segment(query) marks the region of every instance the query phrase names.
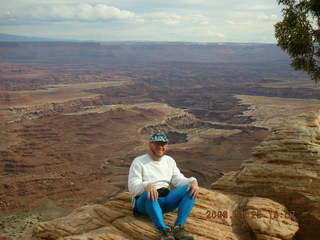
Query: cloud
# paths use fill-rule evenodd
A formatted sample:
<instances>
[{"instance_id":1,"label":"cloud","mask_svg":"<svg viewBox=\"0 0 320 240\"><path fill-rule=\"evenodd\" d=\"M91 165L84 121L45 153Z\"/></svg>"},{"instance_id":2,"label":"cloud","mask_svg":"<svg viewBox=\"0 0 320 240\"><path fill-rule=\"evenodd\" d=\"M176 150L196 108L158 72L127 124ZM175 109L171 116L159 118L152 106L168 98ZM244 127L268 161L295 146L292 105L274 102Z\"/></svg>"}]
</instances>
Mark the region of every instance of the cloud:
<instances>
[{"instance_id":1,"label":"cloud","mask_svg":"<svg viewBox=\"0 0 320 240\"><path fill-rule=\"evenodd\" d=\"M12 17L12 13L8 10L3 10L5 11L1 11L0 14L0 19L2 19L11 18Z\"/></svg>"},{"instance_id":2,"label":"cloud","mask_svg":"<svg viewBox=\"0 0 320 240\"><path fill-rule=\"evenodd\" d=\"M205 0L176 0L177 3L184 4L192 4L190 5L197 4L203 4L207 1ZM171 0L170 1L171 3Z\"/></svg>"},{"instance_id":3,"label":"cloud","mask_svg":"<svg viewBox=\"0 0 320 240\"><path fill-rule=\"evenodd\" d=\"M231 20L226 20L226 24L227 23L233 26L237 24L233 21Z\"/></svg>"},{"instance_id":4,"label":"cloud","mask_svg":"<svg viewBox=\"0 0 320 240\"><path fill-rule=\"evenodd\" d=\"M145 20L155 22L171 25L175 25L181 23L182 19L183 18L179 15L173 13L159 12L155 12L153 13L145 14L143 17Z\"/></svg>"},{"instance_id":5,"label":"cloud","mask_svg":"<svg viewBox=\"0 0 320 240\"><path fill-rule=\"evenodd\" d=\"M211 30L208 30L203 33L203 34L210 37L222 38L226 38L226 35L223 33Z\"/></svg>"},{"instance_id":6,"label":"cloud","mask_svg":"<svg viewBox=\"0 0 320 240\"><path fill-rule=\"evenodd\" d=\"M202 25L209 24L209 19L205 16L201 14L190 14L183 15L170 11L159 11L142 14L138 14L134 12L117 8L118 7L111 6L104 4L80 4L76 5L72 4L64 5L43 5L31 8L27 10L13 11L5 9L0 12L0 18L6 20L20 20L24 23L28 21L38 22L44 21L57 22L72 21L93 22L98 21L102 22L107 21L118 21L136 23L158 23L168 25L176 25L185 23Z\"/></svg>"},{"instance_id":7,"label":"cloud","mask_svg":"<svg viewBox=\"0 0 320 240\"><path fill-rule=\"evenodd\" d=\"M251 4L247 5L244 7L246 10L253 11L262 11L267 10L274 9L274 4L276 3L270 3L268 4Z\"/></svg>"},{"instance_id":8,"label":"cloud","mask_svg":"<svg viewBox=\"0 0 320 240\"><path fill-rule=\"evenodd\" d=\"M189 16L188 17L187 15L186 20L191 22L193 24L205 25L209 25L210 23L210 19L208 17L201 14L194 14Z\"/></svg>"},{"instance_id":9,"label":"cloud","mask_svg":"<svg viewBox=\"0 0 320 240\"><path fill-rule=\"evenodd\" d=\"M260 20L267 21L274 21L278 19L278 16L273 14L269 15L263 14L259 15L256 17Z\"/></svg>"},{"instance_id":10,"label":"cloud","mask_svg":"<svg viewBox=\"0 0 320 240\"><path fill-rule=\"evenodd\" d=\"M114 20L121 21L128 20L132 21L139 20L135 13L125 10L103 4L98 4L94 5L88 4L82 4L78 5L67 5L45 6L40 6L32 8L26 11L18 11L10 13L10 18L19 19L29 20L52 21L109 21ZM8 14L6 15L0 13L1 18L6 17L8 18Z\"/></svg>"},{"instance_id":11,"label":"cloud","mask_svg":"<svg viewBox=\"0 0 320 240\"><path fill-rule=\"evenodd\" d=\"M165 24L170 25L186 24L205 25L209 24L209 20L206 16L199 14L195 14L185 15L183 16L175 13L163 12L152 12L154 13L145 14L140 17L146 21L144 22L152 22Z\"/></svg>"},{"instance_id":12,"label":"cloud","mask_svg":"<svg viewBox=\"0 0 320 240\"><path fill-rule=\"evenodd\" d=\"M12 0L4 1L0 13L0 31L13 34L20 34L47 37L57 36L61 38L85 39L139 40L206 41L249 41L256 40L258 36L265 36L269 39L274 39L274 29L273 24L281 18L281 9L275 1L265 0L227 0L223 1L213 0L134 0L51 0L47 1L39 0Z\"/></svg>"}]
</instances>

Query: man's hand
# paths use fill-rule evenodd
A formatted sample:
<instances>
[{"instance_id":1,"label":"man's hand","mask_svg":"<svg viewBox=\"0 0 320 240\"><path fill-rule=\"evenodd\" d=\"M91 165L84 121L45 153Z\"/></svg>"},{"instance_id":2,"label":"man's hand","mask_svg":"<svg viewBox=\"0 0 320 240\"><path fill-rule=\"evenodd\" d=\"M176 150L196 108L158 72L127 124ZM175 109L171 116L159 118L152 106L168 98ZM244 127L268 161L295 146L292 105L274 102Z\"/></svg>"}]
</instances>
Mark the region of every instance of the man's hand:
<instances>
[{"instance_id":1,"label":"man's hand","mask_svg":"<svg viewBox=\"0 0 320 240\"><path fill-rule=\"evenodd\" d=\"M158 199L158 193L156 187L152 184L148 184L147 187L148 199L150 199L150 196L154 202L155 201Z\"/></svg>"},{"instance_id":2,"label":"man's hand","mask_svg":"<svg viewBox=\"0 0 320 240\"><path fill-rule=\"evenodd\" d=\"M193 180L189 187L188 187L187 191L191 190L190 192L190 196L191 196L195 199L197 196L199 192L199 188L197 180Z\"/></svg>"}]
</instances>

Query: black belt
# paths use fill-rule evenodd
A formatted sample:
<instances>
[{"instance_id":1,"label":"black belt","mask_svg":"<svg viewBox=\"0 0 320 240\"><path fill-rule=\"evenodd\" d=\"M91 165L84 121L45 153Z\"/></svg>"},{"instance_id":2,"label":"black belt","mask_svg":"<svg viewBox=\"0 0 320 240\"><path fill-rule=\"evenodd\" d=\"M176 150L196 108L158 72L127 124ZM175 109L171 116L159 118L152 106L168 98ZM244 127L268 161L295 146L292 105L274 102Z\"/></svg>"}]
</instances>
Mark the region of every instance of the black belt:
<instances>
[{"instance_id":1,"label":"black belt","mask_svg":"<svg viewBox=\"0 0 320 240\"><path fill-rule=\"evenodd\" d=\"M158 189L157 188L158 196L160 197L164 197L168 195L170 191L170 189L165 187L163 187ZM134 198L137 200L140 196L141 195L137 196Z\"/></svg>"},{"instance_id":2,"label":"black belt","mask_svg":"<svg viewBox=\"0 0 320 240\"><path fill-rule=\"evenodd\" d=\"M158 195L160 197L164 197L168 195L170 191L170 189L163 187L164 188L157 189Z\"/></svg>"}]
</instances>

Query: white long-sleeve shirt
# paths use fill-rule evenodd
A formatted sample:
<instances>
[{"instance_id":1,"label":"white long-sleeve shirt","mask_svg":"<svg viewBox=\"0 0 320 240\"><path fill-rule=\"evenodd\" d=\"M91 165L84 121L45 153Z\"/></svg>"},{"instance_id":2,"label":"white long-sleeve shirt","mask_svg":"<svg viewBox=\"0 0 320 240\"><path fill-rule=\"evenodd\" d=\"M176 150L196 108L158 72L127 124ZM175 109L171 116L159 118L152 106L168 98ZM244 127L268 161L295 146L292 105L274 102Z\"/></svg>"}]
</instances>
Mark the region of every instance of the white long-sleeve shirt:
<instances>
[{"instance_id":1,"label":"white long-sleeve shirt","mask_svg":"<svg viewBox=\"0 0 320 240\"><path fill-rule=\"evenodd\" d=\"M190 184L193 180L197 179L193 177L187 178L181 173L176 164L175 160L171 157L167 155L162 156L159 161L154 161L149 154L145 154L134 159L132 163L129 171L128 182L128 188L133 200L132 203L134 207L135 197L140 195L146 190L146 186L151 183L158 189L163 187L170 188L170 184L175 187L178 187L186 184Z\"/></svg>"}]
</instances>

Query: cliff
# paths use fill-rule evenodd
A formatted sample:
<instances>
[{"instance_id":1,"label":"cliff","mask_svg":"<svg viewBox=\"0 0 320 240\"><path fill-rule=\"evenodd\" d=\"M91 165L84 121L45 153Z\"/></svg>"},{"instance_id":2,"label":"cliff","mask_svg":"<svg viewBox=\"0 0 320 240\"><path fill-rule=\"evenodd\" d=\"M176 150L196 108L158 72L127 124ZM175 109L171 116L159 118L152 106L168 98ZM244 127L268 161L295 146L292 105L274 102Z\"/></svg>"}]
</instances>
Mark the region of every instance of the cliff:
<instances>
[{"instance_id":1,"label":"cliff","mask_svg":"<svg viewBox=\"0 0 320 240\"><path fill-rule=\"evenodd\" d=\"M288 120L283 126L272 128L272 134L267 137L264 141L253 150L252 157L244 162L240 171L235 172L231 172L210 186L212 189L221 190L247 196L260 196L269 198L279 202L288 207L290 211L294 211L299 221L300 229L297 235L298 239L309 240L314 240L319 239L320 233L320 126L320 112L309 112Z\"/></svg>"},{"instance_id":2,"label":"cliff","mask_svg":"<svg viewBox=\"0 0 320 240\"><path fill-rule=\"evenodd\" d=\"M319 192L320 152L320 112L310 112L288 120L283 126L272 129L272 134L252 151L252 157L243 163L239 171L229 173L213 184L210 190L202 188L186 227L194 235L197 240L211 239L216 240L226 239L231 240L288 240L293 239L316 240L320 234L320 196ZM39 239L54 240L80 240L99 239L103 240L120 239L157 239L157 233L148 218L144 217L136 218L132 216L130 197L127 192L119 194L103 205L89 205L74 210L70 215L47 222L38 223L34 228L34 236ZM175 218L176 212L164 215L167 223L172 224Z\"/></svg>"}]
</instances>

